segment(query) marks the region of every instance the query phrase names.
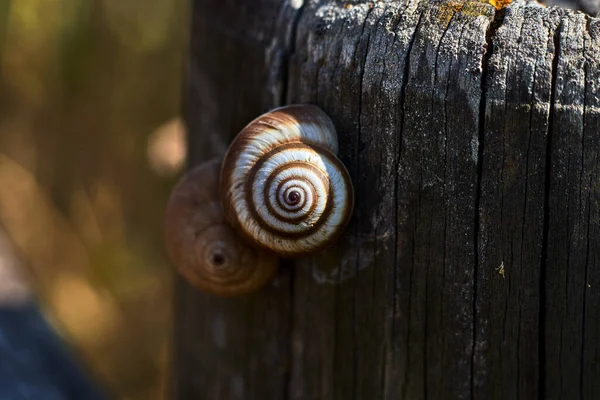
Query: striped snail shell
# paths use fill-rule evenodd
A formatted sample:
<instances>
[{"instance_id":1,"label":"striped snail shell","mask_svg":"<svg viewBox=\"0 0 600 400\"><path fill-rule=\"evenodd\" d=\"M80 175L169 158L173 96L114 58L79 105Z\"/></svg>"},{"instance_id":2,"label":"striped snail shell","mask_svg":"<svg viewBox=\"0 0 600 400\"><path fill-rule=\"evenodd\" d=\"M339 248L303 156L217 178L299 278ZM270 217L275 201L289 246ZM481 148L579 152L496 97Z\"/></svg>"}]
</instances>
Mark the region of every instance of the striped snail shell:
<instances>
[{"instance_id":1,"label":"striped snail shell","mask_svg":"<svg viewBox=\"0 0 600 400\"><path fill-rule=\"evenodd\" d=\"M167 251L175 267L191 285L206 292L225 297L240 295L254 291L267 283L275 274L279 261L273 254L256 249L234 232L225 219L218 194L219 173L221 164L219 159L204 163L188 172L174 188L167 206L165 216L165 238Z\"/></svg>"},{"instance_id":2,"label":"striped snail shell","mask_svg":"<svg viewBox=\"0 0 600 400\"><path fill-rule=\"evenodd\" d=\"M248 124L238 135L229 148L222 165L220 190L226 217L235 229L261 247L270 250L283 257L294 257L323 249L334 242L341 234L348 222L353 209L353 191L349 173L336 155L338 151L338 139L332 121L321 109L312 105L289 105L264 114Z\"/></svg>"}]
</instances>

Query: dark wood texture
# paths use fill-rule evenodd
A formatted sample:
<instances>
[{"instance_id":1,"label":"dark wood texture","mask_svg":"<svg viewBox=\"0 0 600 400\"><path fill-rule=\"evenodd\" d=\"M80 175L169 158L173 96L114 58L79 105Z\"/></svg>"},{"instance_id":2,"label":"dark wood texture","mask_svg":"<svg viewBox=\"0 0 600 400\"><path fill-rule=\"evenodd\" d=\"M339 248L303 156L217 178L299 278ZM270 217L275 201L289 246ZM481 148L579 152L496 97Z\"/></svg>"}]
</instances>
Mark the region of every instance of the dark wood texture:
<instances>
[{"instance_id":1,"label":"dark wood texture","mask_svg":"<svg viewBox=\"0 0 600 400\"><path fill-rule=\"evenodd\" d=\"M340 137L340 156L350 172L357 193L355 214L342 240L331 250L295 261L285 261L276 280L266 289L241 299L218 299L195 291L183 282L178 282L174 339L174 398L185 399L600 399L600 88L600 20L572 11L517 1L500 12L487 3L455 1L356 2L277 0L197 0L194 6L187 115L192 165L223 152L233 136L251 119L279 104L306 102L319 105L332 117Z\"/></svg>"}]
</instances>

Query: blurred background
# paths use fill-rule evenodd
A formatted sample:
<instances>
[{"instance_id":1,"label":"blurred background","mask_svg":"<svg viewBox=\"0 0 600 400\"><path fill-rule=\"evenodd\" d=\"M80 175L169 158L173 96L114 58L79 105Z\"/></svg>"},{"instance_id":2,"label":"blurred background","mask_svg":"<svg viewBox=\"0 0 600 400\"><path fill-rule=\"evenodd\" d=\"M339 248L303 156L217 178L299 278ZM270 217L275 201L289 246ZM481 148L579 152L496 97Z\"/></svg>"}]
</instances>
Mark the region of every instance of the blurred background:
<instances>
[{"instance_id":1,"label":"blurred background","mask_svg":"<svg viewBox=\"0 0 600 400\"><path fill-rule=\"evenodd\" d=\"M162 247L162 217L169 191L185 162L185 131L180 117L189 20L189 0L0 0L0 307L14 307L32 300L37 301L55 330L65 339L91 378L118 399L164 399L168 380L171 272Z\"/></svg>"}]
</instances>

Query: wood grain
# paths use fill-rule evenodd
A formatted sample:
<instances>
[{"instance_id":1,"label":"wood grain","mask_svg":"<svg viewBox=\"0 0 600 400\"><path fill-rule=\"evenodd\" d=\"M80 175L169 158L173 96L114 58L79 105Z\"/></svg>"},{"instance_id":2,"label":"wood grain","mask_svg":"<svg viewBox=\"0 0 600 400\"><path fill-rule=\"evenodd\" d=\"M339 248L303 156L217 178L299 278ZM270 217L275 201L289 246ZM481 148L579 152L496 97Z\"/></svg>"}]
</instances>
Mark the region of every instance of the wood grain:
<instances>
[{"instance_id":1,"label":"wood grain","mask_svg":"<svg viewBox=\"0 0 600 400\"><path fill-rule=\"evenodd\" d=\"M233 136L254 117L279 104L315 103L333 119L340 138L340 157L350 172L356 192L354 215L341 241L328 251L285 263L276 281L267 289L241 300L215 300L179 284L175 339L175 398L231 399L594 399L600 397L600 317L596 311L600 303L600 159L600 21L581 13L519 1L502 10L481 2L404 0L387 2L285 1L197 0L194 9L188 117L193 164L224 151Z\"/></svg>"}]
</instances>

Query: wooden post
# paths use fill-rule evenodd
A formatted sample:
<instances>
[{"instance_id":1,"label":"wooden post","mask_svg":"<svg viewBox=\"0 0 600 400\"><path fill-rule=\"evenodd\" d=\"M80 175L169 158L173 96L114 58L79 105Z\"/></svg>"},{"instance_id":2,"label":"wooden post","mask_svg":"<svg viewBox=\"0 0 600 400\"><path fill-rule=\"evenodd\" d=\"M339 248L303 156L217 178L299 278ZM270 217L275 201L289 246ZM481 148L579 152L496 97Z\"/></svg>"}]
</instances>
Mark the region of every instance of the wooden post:
<instances>
[{"instance_id":1,"label":"wooden post","mask_svg":"<svg viewBox=\"0 0 600 400\"><path fill-rule=\"evenodd\" d=\"M283 263L279 276L268 288L247 297L223 300L203 294L180 282L177 288L174 373L175 399L599 399L600 392L600 20L575 12L518 1L501 10L481 2L404 0L391 2L271 0L197 0L194 4L187 115L192 165L224 152L232 137L250 120L273 107L289 103L315 103L331 115L340 136L341 157L351 174L356 189L356 210L341 243L325 253Z\"/></svg>"}]
</instances>

